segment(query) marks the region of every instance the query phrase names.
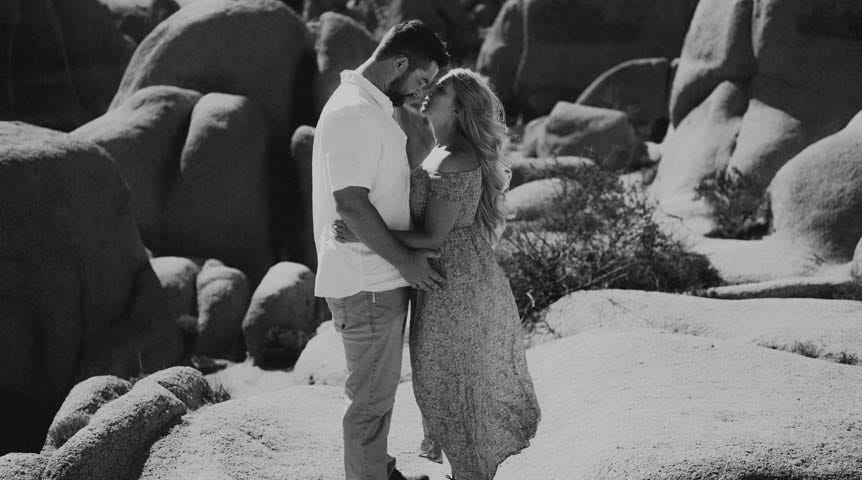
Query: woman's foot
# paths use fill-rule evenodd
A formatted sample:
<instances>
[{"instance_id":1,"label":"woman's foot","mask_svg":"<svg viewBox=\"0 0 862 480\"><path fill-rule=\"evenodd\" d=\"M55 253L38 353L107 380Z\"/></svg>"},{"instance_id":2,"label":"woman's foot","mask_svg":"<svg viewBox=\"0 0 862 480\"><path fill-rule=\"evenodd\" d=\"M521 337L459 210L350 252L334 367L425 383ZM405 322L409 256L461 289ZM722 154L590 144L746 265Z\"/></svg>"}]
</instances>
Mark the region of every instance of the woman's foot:
<instances>
[{"instance_id":1,"label":"woman's foot","mask_svg":"<svg viewBox=\"0 0 862 480\"><path fill-rule=\"evenodd\" d=\"M441 446L437 442L426 437L421 443L419 456L427 459L436 463L442 464L443 463Z\"/></svg>"}]
</instances>

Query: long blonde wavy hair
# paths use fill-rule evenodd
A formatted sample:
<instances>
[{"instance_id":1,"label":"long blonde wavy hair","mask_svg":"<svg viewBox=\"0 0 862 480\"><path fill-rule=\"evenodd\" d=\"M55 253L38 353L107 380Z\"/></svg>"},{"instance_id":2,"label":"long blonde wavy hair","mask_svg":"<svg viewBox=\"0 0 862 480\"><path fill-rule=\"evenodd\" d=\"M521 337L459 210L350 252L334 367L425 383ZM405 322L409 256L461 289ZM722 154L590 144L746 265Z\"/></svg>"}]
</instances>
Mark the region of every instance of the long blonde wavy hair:
<instances>
[{"instance_id":1,"label":"long blonde wavy hair","mask_svg":"<svg viewBox=\"0 0 862 480\"><path fill-rule=\"evenodd\" d=\"M492 244L496 243L504 229L507 216L505 205L505 193L508 189L511 176L511 169L502 156L509 140L508 129L506 125L504 108L500 100L494 92L487 78L469 69L457 68L447 73L444 79L452 82L455 97L454 102L457 113L457 122L459 130L475 147L482 171L483 182L482 195L476 214L476 220L483 233Z\"/></svg>"}]
</instances>

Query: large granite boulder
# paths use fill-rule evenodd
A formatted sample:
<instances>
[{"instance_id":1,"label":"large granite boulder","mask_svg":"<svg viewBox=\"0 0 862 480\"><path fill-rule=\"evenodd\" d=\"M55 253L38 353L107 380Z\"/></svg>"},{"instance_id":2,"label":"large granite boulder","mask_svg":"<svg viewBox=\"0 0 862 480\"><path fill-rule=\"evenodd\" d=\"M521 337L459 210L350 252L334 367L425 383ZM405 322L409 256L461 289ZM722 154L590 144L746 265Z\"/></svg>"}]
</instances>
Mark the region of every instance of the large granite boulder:
<instances>
[{"instance_id":1,"label":"large granite boulder","mask_svg":"<svg viewBox=\"0 0 862 480\"><path fill-rule=\"evenodd\" d=\"M271 268L255 290L242 323L242 331L247 349L254 362L260 365L293 364L305 345L305 341L329 314L323 299L314 296L314 287L315 275L306 265L289 262L281 262Z\"/></svg>"},{"instance_id":2,"label":"large granite boulder","mask_svg":"<svg viewBox=\"0 0 862 480\"><path fill-rule=\"evenodd\" d=\"M204 93L217 92L245 96L262 108L269 125L274 132L281 132L290 125L293 115L293 86L303 79L296 79L296 70L302 56L310 52L312 47L306 27L293 11L277 0L213 0L201 2L191 2L159 25L142 41L131 60L110 108L116 108L136 91L149 85L169 85L190 89Z\"/></svg>"},{"instance_id":3,"label":"large granite boulder","mask_svg":"<svg viewBox=\"0 0 862 480\"><path fill-rule=\"evenodd\" d=\"M486 35L480 50L476 65L478 71L492 79L497 94L500 98L508 115L513 116L518 110L518 100L515 94L515 85L524 42L524 30L522 4L522 0L508 0L502 7L493 24Z\"/></svg>"},{"instance_id":4,"label":"large granite boulder","mask_svg":"<svg viewBox=\"0 0 862 480\"><path fill-rule=\"evenodd\" d=\"M300 208L303 219L312 219L312 159L315 128L307 125L302 125L295 130L291 138L291 155L297 168L299 181L298 185ZM307 252L305 264L313 270L317 270L317 259L312 220L305 221L293 232L296 237L302 251Z\"/></svg>"},{"instance_id":5,"label":"large granite boulder","mask_svg":"<svg viewBox=\"0 0 862 480\"><path fill-rule=\"evenodd\" d=\"M862 324L857 320L862 314L862 302L800 298L781 299L773 298L738 300L723 300L657 292L623 290L576 291L552 304L546 312L543 319L554 333L552 338L561 338L598 330L613 331L628 331L649 328L659 332L684 334L738 342L799 353L808 345L805 355L835 361L862 356ZM549 339L536 336L536 343Z\"/></svg>"},{"instance_id":6,"label":"large granite boulder","mask_svg":"<svg viewBox=\"0 0 862 480\"><path fill-rule=\"evenodd\" d=\"M110 156L101 148L55 132L18 124L0 124L0 189L4 199L0 214L0 244L4 248L0 264L0 317L3 331L0 342L2 416L7 431L20 432L14 436L1 435L0 451L37 451L43 443L48 424L68 391L77 380L101 373L129 377L143 368L152 371L176 360L180 356L179 333L149 262L131 212L129 194Z\"/></svg>"},{"instance_id":7,"label":"large granite boulder","mask_svg":"<svg viewBox=\"0 0 862 480\"><path fill-rule=\"evenodd\" d=\"M124 34L136 44L140 43L158 24L178 10L179 6L175 0L99 0L109 11L115 23Z\"/></svg>"},{"instance_id":8,"label":"large granite boulder","mask_svg":"<svg viewBox=\"0 0 862 480\"><path fill-rule=\"evenodd\" d=\"M196 286L198 312L196 334L193 352L198 355L221 358L231 358L240 357L243 318L248 308L251 295L251 289L246 275L239 270L222 265L209 266L205 265L198 275Z\"/></svg>"},{"instance_id":9,"label":"large granite boulder","mask_svg":"<svg viewBox=\"0 0 862 480\"><path fill-rule=\"evenodd\" d=\"M48 480L82 479L101 480L121 478L130 478L138 472L150 445L187 412L187 406L168 390L154 382L139 382L130 392L100 408L93 416L88 425L81 429L50 457L42 478Z\"/></svg>"},{"instance_id":10,"label":"large granite boulder","mask_svg":"<svg viewBox=\"0 0 862 480\"><path fill-rule=\"evenodd\" d=\"M854 26L862 19L862 11L853 3L815 0L771 0L755 2L751 0L701 0L698 6L684 45L671 93L670 116L674 129L666 138L654 191L671 214L682 215L686 207L683 202L665 202L667 195L689 195L706 175L736 169L765 187L788 161L809 145L841 130L862 107L862 93L854 87L855 79L862 75L862 65L857 60L862 54L862 37Z\"/></svg>"},{"instance_id":11,"label":"large granite boulder","mask_svg":"<svg viewBox=\"0 0 862 480\"><path fill-rule=\"evenodd\" d=\"M103 113L110 102L135 47L134 43L126 39L112 21L110 15L97 0L82 0L74 2L57 2L49 0L7 0L0 5L0 22L3 26L0 42L3 51L2 60L7 70L0 82L0 120L18 120L62 130L70 130Z\"/></svg>"},{"instance_id":12,"label":"large granite boulder","mask_svg":"<svg viewBox=\"0 0 862 480\"><path fill-rule=\"evenodd\" d=\"M144 243L151 248L157 247L162 236L162 215L165 205L168 188L173 182L180 164L180 153L188 130L191 112L202 95L195 91L168 86L152 86L134 92L127 100L110 111L71 132L74 137L93 142L105 149L112 157L131 194L133 212Z\"/></svg>"},{"instance_id":13,"label":"large granite boulder","mask_svg":"<svg viewBox=\"0 0 862 480\"><path fill-rule=\"evenodd\" d=\"M298 124L315 124L312 85L317 69L310 31L295 12L277 0L213 0L190 2L155 28L141 43L131 61L111 106L117 108L138 89L153 85L171 85L206 93L222 93L246 97L261 110L267 126L267 133L255 132L255 145L266 144L266 187L269 191L270 204L279 206L269 213L277 242L273 247L286 255L302 260L313 253L304 250L293 238L293 231L307 219L302 218L298 205L296 166L290 162L290 135ZM166 248L159 254L183 254ZM271 255L270 248L262 249L261 255ZM168 243L176 247L176 238ZM254 217L260 212L248 211ZM255 272L247 271L250 276L255 277ZM240 190L243 195L253 194ZM265 268L256 273L263 275ZM210 255L202 252L193 255ZM216 198L210 193L208 199Z\"/></svg>"},{"instance_id":14,"label":"large granite boulder","mask_svg":"<svg viewBox=\"0 0 862 480\"><path fill-rule=\"evenodd\" d=\"M589 84L603 72L626 60L649 57L678 57L696 2L689 0L658 1L614 0L511 0L504 7L486 38L478 64L478 69L493 76L497 72L503 73L498 85L504 98L517 97L520 109L527 120L548 113L559 100L574 101ZM519 17L523 18L522 27L515 25ZM513 84L508 83L513 70L515 75ZM520 53L515 53L520 43Z\"/></svg>"},{"instance_id":15,"label":"large granite boulder","mask_svg":"<svg viewBox=\"0 0 862 480\"><path fill-rule=\"evenodd\" d=\"M175 178L167 191L161 218L161 236L147 245L160 255L172 255L217 258L243 271L256 284L274 261L276 254L271 214L275 199L270 193L267 164L267 125L258 105L245 97L222 94L207 94L194 105L179 163L174 171Z\"/></svg>"},{"instance_id":16,"label":"large granite boulder","mask_svg":"<svg viewBox=\"0 0 862 480\"><path fill-rule=\"evenodd\" d=\"M420 19L446 42L449 53L456 59L465 59L473 54L479 47L479 41L475 31L471 26L467 13L459 0L388 0L388 6L385 10L388 14L385 18L380 31L384 31L398 23L414 19Z\"/></svg>"},{"instance_id":17,"label":"large granite boulder","mask_svg":"<svg viewBox=\"0 0 862 480\"><path fill-rule=\"evenodd\" d=\"M371 56L377 44L372 35L361 25L350 17L335 12L327 12L320 15L317 35L315 42L315 48L317 56L317 65L320 73L315 82L314 90L316 111L320 111L332 93L340 84L340 73L347 69L354 69Z\"/></svg>"},{"instance_id":18,"label":"large granite boulder","mask_svg":"<svg viewBox=\"0 0 862 480\"><path fill-rule=\"evenodd\" d=\"M847 480L858 478L862 434L856 426L859 410L857 398L862 392L862 369L815 360L735 342L647 331L638 332L581 334L528 350L527 358L544 418L529 448L503 462L495 478L503 480L522 480L526 478L620 478L664 480L698 478L823 478ZM141 473L141 479L208 478L238 478L252 472L259 478L337 478L343 474L341 463L332 459L342 456L341 418L344 410L343 387L315 385L291 388L229 401L196 412L154 445ZM448 465L429 462L417 456L422 436L421 418L408 382L397 390L388 447L403 472L423 472L436 479L450 473Z\"/></svg>"},{"instance_id":19,"label":"large granite boulder","mask_svg":"<svg viewBox=\"0 0 862 480\"><path fill-rule=\"evenodd\" d=\"M129 381L110 375L101 375L88 378L74 386L55 415L48 432L45 444L42 450L43 454L50 454L60 447L79 430L88 424L91 417L104 405L127 393L133 387Z\"/></svg>"},{"instance_id":20,"label":"large granite boulder","mask_svg":"<svg viewBox=\"0 0 862 480\"><path fill-rule=\"evenodd\" d=\"M577 156L592 158L598 166L611 170L620 170L631 166L639 160L644 150L644 145L638 138L626 114L622 111L589 106L566 102L558 102L542 125L538 126L538 138L536 142L536 152L538 157L562 156Z\"/></svg>"},{"instance_id":21,"label":"large granite boulder","mask_svg":"<svg viewBox=\"0 0 862 480\"><path fill-rule=\"evenodd\" d=\"M554 177L529 181L521 184L507 192L505 200L506 210L511 216L511 220L526 221L534 220L553 212L559 211L560 205L560 199L572 194L581 190L581 186L574 180Z\"/></svg>"},{"instance_id":22,"label":"large granite boulder","mask_svg":"<svg viewBox=\"0 0 862 480\"><path fill-rule=\"evenodd\" d=\"M196 284L201 268L191 259L179 257L158 257L150 260L151 265L165 293L166 298L173 312L177 318L183 315L197 315L197 293Z\"/></svg>"},{"instance_id":23,"label":"large granite boulder","mask_svg":"<svg viewBox=\"0 0 862 480\"><path fill-rule=\"evenodd\" d=\"M268 393L219 403L186 416L183 423L153 445L140 476L141 480L161 480L195 478L244 478L252 476L259 479L335 479L344 477L341 419L346 405L342 387L317 385L291 387ZM421 440L421 418L409 383L400 385L394 411L393 425L389 435L389 453L396 458L400 471L437 473L434 478L443 478L443 468L418 456L418 447Z\"/></svg>"},{"instance_id":24,"label":"large granite boulder","mask_svg":"<svg viewBox=\"0 0 862 480\"><path fill-rule=\"evenodd\" d=\"M48 456L31 453L11 453L0 457L0 478L7 480L41 480L43 472L48 462Z\"/></svg>"},{"instance_id":25,"label":"large granite boulder","mask_svg":"<svg viewBox=\"0 0 862 480\"><path fill-rule=\"evenodd\" d=\"M671 63L665 58L646 58L626 61L608 70L595 79L582 93L574 103L578 104L616 110L625 112L640 141L661 141L665 134L668 122L668 111L670 84L673 77Z\"/></svg>"},{"instance_id":26,"label":"large granite boulder","mask_svg":"<svg viewBox=\"0 0 862 480\"><path fill-rule=\"evenodd\" d=\"M528 449L504 462L495 478L510 480L534 477L557 478L660 480L706 478L726 480L764 478L824 478L848 480L858 478L862 431L855 427L860 412L857 399L862 389L862 368L820 361L735 342L645 331L618 333L584 333L529 350L527 356L543 415L536 438Z\"/></svg>"},{"instance_id":27,"label":"large granite boulder","mask_svg":"<svg viewBox=\"0 0 862 480\"><path fill-rule=\"evenodd\" d=\"M246 97L223 94L202 95L195 91L168 86L151 86L135 91L126 101L113 110L72 132L73 136L95 142L111 153L132 194L132 205L145 245L159 255L215 257L237 266L258 281L273 262L276 254L271 206L274 201L269 188L269 129L260 107Z\"/></svg>"},{"instance_id":28,"label":"large granite boulder","mask_svg":"<svg viewBox=\"0 0 862 480\"><path fill-rule=\"evenodd\" d=\"M776 174L769 188L776 234L807 243L810 249L823 259L829 259L842 263L853 258L855 249L862 236L862 114L858 114L843 130L811 145L793 158Z\"/></svg>"}]
</instances>

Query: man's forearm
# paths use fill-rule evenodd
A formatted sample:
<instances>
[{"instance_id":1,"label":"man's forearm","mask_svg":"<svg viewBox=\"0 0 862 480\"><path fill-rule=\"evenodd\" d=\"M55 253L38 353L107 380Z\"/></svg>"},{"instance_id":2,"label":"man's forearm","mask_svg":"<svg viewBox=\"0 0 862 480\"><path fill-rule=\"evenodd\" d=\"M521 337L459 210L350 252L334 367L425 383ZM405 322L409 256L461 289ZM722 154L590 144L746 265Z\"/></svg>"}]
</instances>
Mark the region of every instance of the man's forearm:
<instances>
[{"instance_id":1,"label":"man's forearm","mask_svg":"<svg viewBox=\"0 0 862 480\"><path fill-rule=\"evenodd\" d=\"M393 265L398 267L406 262L409 254L408 250L389 229L378 212L370 202L357 202L349 207L338 209L338 213L360 242L366 245L375 253Z\"/></svg>"}]
</instances>

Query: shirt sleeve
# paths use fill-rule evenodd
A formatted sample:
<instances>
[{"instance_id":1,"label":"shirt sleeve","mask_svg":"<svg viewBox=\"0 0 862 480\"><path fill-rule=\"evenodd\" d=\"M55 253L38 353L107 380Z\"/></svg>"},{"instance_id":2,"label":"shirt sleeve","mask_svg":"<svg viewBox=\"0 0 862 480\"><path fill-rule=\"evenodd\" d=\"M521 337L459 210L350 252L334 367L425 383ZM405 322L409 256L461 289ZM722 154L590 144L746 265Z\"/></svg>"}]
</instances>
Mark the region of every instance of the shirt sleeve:
<instances>
[{"instance_id":1,"label":"shirt sleeve","mask_svg":"<svg viewBox=\"0 0 862 480\"><path fill-rule=\"evenodd\" d=\"M329 177L331 193L350 186L356 186L371 189L383 150L380 133L374 124L357 112L351 112L338 114L327 120L324 126L323 135L321 146L326 171Z\"/></svg>"},{"instance_id":2,"label":"shirt sleeve","mask_svg":"<svg viewBox=\"0 0 862 480\"><path fill-rule=\"evenodd\" d=\"M430 172L428 174L430 189L429 197L450 201L460 202L468 196L471 188L471 179L469 175L466 175L461 172L452 173Z\"/></svg>"}]
</instances>

